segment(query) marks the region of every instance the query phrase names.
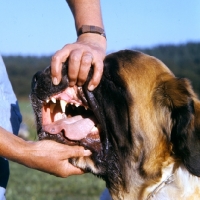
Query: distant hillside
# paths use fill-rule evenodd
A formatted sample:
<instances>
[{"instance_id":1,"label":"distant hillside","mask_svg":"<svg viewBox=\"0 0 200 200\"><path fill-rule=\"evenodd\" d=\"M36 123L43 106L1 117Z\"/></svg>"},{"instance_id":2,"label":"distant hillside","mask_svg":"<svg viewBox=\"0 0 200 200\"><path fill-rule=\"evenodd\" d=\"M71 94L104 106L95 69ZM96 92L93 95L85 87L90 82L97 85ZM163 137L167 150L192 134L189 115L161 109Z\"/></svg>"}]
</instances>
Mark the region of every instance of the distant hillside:
<instances>
[{"instance_id":1,"label":"distant hillside","mask_svg":"<svg viewBox=\"0 0 200 200\"><path fill-rule=\"evenodd\" d=\"M200 43L186 43L188 44L174 45L158 46L153 48L147 49L137 49L148 54L156 57L163 61L175 74L176 76L181 77L185 77L189 79L192 83L194 89L196 93L200 94ZM30 91L31 79L34 74L38 71L43 69L49 65L51 60L51 57L44 56L40 57L30 56L3 56L4 61L14 90L18 98L28 97Z\"/></svg>"},{"instance_id":2,"label":"distant hillside","mask_svg":"<svg viewBox=\"0 0 200 200\"><path fill-rule=\"evenodd\" d=\"M31 81L33 76L36 72L41 70L45 68L50 65L51 57L44 56L40 57L32 56L3 56L3 59L5 63L9 77L11 81L14 90L18 98L21 98L28 97L30 93L31 87Z\"/></svg>"}]
</instances>

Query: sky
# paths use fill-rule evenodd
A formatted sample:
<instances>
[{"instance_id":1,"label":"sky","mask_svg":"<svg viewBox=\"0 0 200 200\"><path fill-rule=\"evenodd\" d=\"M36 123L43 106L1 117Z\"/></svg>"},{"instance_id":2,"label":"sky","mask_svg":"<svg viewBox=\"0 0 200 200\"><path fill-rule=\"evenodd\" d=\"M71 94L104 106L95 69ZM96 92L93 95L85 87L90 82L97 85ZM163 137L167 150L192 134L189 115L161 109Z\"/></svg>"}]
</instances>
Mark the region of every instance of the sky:
<instances>
[{"instance_id":1,"label":"sky","mask_svg":"<svg viewBox=\"0 0 200 200\"><path fill-rule=\"evenodd\" d=\"M200 42L200 0L114 0L101 0L101 6L105 30L107 37L107 52L111 52L124 49L133 48L138 48L151 47L159 45L174 44L180 44L190 42ZM0 53L3 55L35 55L39 56L46 55L51 55L61 48L66 44L75 42L77 37L75 31L74 20L70 10L65 0L36 0L32 1L24 0L0 0Z\"/></svg>"}]
</instances>

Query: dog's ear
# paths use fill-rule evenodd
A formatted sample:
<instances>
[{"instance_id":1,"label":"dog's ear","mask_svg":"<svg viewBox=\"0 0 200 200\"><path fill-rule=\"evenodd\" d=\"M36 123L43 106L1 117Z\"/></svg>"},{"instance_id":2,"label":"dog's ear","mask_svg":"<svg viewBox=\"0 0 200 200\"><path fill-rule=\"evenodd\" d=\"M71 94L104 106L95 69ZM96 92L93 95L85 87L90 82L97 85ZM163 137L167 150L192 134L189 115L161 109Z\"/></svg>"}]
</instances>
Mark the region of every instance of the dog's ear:
<instances>
[{"instance_id":1,"label":"dog's ear","mask_svg":"<svg viewBox=\"0 0 200 200\"><path fill-rule=\"evenodd\" d=\"M200 176L200 102L197 98L193 91L189 81L186 79L180 79L173 77L168 80L162 83L162 89L164 93L165 103L164 103L168 108L171 114L172 123L171 140L173 146L173 150L176 156L182 160L189 172L197 176Z\"/></svg>"}]
</instances>

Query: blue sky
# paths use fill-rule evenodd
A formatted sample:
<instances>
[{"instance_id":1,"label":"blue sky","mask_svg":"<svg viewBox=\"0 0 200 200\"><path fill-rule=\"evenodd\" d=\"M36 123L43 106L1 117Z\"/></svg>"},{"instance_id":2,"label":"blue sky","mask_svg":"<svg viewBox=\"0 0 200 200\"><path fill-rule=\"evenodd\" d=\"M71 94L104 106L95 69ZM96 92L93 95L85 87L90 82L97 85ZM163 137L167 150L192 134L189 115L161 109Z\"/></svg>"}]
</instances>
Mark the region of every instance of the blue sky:
<instances>
[{"instance_id":1,"label":"blue sky","mask_svg":"<svg viewBox=\"0 0 200 200\"><path fill-rule=\"evenodd\" d=\"M196 41L200 42L200 0L111 0L101 0L103 18L108 42L108 52L115 51L122 49L134 47L151 47L160 44L175 44L184 43L192 41ZM1 0L0 7L0 52L4 55L50 55L68 43L73 43L76 39L76 34L74 26L74 20L65 0L37 0L33 1L23 0Z\"/></svg>"}]
</instances>

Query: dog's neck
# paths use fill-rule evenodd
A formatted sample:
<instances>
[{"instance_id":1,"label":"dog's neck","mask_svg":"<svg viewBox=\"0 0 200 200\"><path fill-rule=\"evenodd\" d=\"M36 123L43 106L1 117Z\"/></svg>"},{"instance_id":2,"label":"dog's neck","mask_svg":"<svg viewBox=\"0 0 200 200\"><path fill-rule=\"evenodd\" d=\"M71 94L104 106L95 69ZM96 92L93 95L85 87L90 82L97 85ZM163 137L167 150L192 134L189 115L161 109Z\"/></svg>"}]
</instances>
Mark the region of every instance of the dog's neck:
<instances>
[{"instance_id":1,"label":"dog's neck","mask_svg":"<svg viewBox=\"0 0 200 200\"><path fill-rule=\"evenodd\" d=\"M174 180L174 174L171 174L167 179L162 182L150 193L149 194L146 199L146 200L150 200L154 198L159 191L167 185L173 182Z\"/></svg>"},{"instance_id":2,"label":"dog's neck","mask_svg":"<svg viewBox=\"0 0 200 200\"><path fill-rule=\"evenodd\" d=\"M189 173L187 169L180 162L179 164L171 163L169 166L165 167L162 171L162 176L157 182L149 179L145 181L145 180L140 179L138 173L134 179L134 182L130 183L131 187L127 190L129 191L124 191L119 189L120 193L116 194L117 193L113 194L112 195L113 200L155 200L166 199L170 200L179 199L181 193L184 200L197 199L199 199L200 195L200 189L199 187L200 183L200 179L196 176L193 175Z\"/></svg>"},{"instance_id":3,"label":"dog's neck","mask_svg":"<svg viewBox=\"0 0 200 200\"><path fill-rule=\"evenodd\" d=\"M170 164L162 170L162 177L158 180L150 180L148 177L148 180L144 180L138 173L131 184L130 182L130 184L131 188L127 189L127 191L120 190L122 189L117 190L119 191L123 191L119 194L112 194L112 198L115 200L115 199L119 200L120 199L125 200L123 199L130 200L153 200L159 192L160 192L166 187L174 182L174 169L175 171L174 163L172 163Z\"/></svg>"},{"instance_id":4,"label":"dog's neck","mask_svg":"<svg viewBox=\"0 0 200 200\"><path fill-rule=\"evenodd\" d=\"M174 163L171 163L171 164L167 166L163 169L162 170L162 176L160 180L154 184L150 185L146 188L145 189L143 195L143 199L148 200L154 199L152 198L161 190L168 185L174 181L174 174L175 168Z\"/></svg>"}]
</instances>

